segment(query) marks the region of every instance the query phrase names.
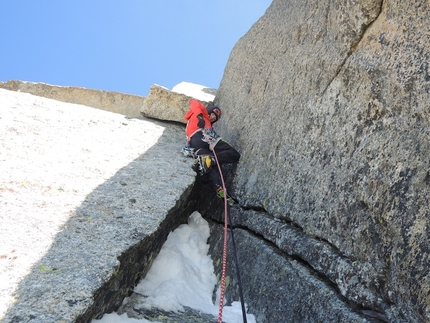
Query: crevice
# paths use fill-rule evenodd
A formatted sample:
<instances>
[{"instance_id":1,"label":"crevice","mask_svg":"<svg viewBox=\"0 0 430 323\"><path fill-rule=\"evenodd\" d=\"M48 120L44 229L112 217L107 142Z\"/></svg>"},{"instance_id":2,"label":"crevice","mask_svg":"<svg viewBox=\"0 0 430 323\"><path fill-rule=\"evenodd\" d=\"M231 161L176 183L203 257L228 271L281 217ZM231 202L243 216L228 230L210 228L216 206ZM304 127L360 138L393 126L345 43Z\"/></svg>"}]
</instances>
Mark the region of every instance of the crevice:
<instances>
[{"instance_id":1,"label":"crevice","mask_svg":"<svg viewBox=\"0 0 430 323\"><path fill-rule=\"evenodd\" d=\"M341 291L339 286L323 273L317 270L305 259L296 253L290 254L280 248L272 241L260 234L252 230L245 225L241 224L235 225L233 222L233 229L229 225L228 227L230 231L229 235L230 237L231 231L237 229L245 231L250 235L261 241L272 249L277 254L289 262L295 262L306 268L311 275L326 285L330 289L332 289L343 303L354 312L358 313L369 318L374 322L389 322L385 314L381 312L376 311L372 308L364 306L342 295ZM212 222L218 225L224 225L224 222L211 219ZM287 225L291 224L283 222Z\"/></svg>"},{"instance_id":2,"label":"crevice","mask_svg":"<svg viewBox=\"0 0 430 323\"><path fill-rule=\"evenodd\" d=\"M253 206L249 205L245 206L238 203L237 206L238 207L243 211L252 211L260 213L263 213L267 218L278 221L284 224L288 225L292 227L301 230L303 233L304 231L303 227L299 224L295 222L287 216L283 216L282 218L277 218L275 217L271 214L263 207ZM318 239L318 236L314 238Z\"/></svg>"},{"instance_id":3,"label":"crevice","mask_svg":"<svg viewBox=\"0 0 430 323\"><path fill-rule=\"evenodd\" d=\"M331 78L319 96L317 100L319 100L324 96L328 89L336 78L339 76L340 72L343 68L345 65L347 61L357 49L359 45L364 38L366 33L373 24L377 21L380 16L382 12L384 1L381 1L381 3L378 14L370 23L362 25L361 30L360 36L354 41L352 43L349 50L344 58L337 68L336 68L334 76Z\"/></svg>"},{"instance_id":4,"label":"crevice","mask_svg":"<svg viewBox=\"0 0 430 323\"><path fill-rule=\"evenodd\" d=\"M264 207L261 207L249 205L242 205L238 204L237 206L241 209L245 211L253 211L260 212L268 214L267 210L264 209Z\"/></svg>"},{"instance_id":5,"label":"crevice","mask_svg":"<svg viewBox=\"0 0 430 323\"><path fill-rule=\"evenodd\" d=\"M279 221L281 223L291 227L292 228L300 230L302 234L307 236L311 239L314 239L321 242L325 244L335 251L340 258L351 260L349 261L353 262L357 260L348 256L344 255L338 247L334 244L328 240L322 237L306 233L304 228L299 224L291 219L286 217L279 218L275 217L263 208L258 207L254 206L248 206L246 207L238 205L242 211L253 211L257 212L262 213L268 218L275 221ZM248 226L234 225L234 228L241 228L251 232L254 232L247 227Z\"/></svg>"},{"instance_id":6,"label":"crevice","mask_svg":"<svg viewBox=\"0 0 430 323\"><path fill-rule=\"evenodd\" d=\"M329 81L323 90L321 94L318 98L319 101L325 94L327 90L338 76L340 72L344 66L346 62L352 54L351 50L350 52L348 52L346 56L341 63L337 68L334 75Z\"/></svg>"}]
</instances>

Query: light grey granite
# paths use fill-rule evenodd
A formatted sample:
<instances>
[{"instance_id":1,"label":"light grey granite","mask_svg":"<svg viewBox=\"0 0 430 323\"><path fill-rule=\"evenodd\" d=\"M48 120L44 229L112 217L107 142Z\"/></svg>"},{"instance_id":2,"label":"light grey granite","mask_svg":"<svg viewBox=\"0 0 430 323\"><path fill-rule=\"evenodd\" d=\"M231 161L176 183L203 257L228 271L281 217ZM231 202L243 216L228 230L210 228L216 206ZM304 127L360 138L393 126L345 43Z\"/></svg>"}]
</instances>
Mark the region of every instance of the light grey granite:
<instances>
[{"instance_id":1,"label":"light grey granite","mask_svg":"<svg viewBox=\"0 0 430 323\"><path fill-rule=\"evenodd\" d=\"M158 252L168 233L188 217L185 202L191 193L196 175L191 167L194 160L183 157L181 151L184 141L183 126L144 119L129 119L121 115L87 107L0 89L0 163L1 167L0 178L0 322L85 322L117 307L132 286L148 269L153 258Z\"/></svg>"},{"instance_id":2,"label":"light grey granite","mask_svg":"<svg viewBox=\"0 0 430 323\"><path fill-rule=\"evenodd\" d=\"M32 82L16 80L11 80L6 82L0 82L0 88L20 92L27 93L68 103L80 104L103 110L122 114L129 117L138 117L140 109L145 99L145 97L111 91L99 90L73 86L60 86L37 82Z\"/></svg>"}]
</instances>

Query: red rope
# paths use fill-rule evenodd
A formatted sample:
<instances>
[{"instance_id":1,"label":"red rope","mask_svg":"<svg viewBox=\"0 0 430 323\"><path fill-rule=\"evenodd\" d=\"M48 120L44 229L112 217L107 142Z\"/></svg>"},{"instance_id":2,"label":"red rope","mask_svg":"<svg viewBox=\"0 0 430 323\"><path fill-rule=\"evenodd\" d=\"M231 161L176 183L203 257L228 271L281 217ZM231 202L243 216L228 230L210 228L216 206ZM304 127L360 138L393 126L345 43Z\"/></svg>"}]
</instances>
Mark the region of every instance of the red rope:
<instances>
[{"instance_id":1,"label":"red rope","mask_svg":"<svg viewBox=\"0 0 430 323\"><path fill-rule=\"evenodd\" d=\"M224 240L223 249L222 266L221 285L219 305L218 323L222 323L222 318L224 302L225 286L226 275L227 255L228 230L228 221L227 192L222 174L222 171L220 166L214 148L213 151L219 172L221 177L222 187L224 191Z\"/></svg>"}]
</instances>

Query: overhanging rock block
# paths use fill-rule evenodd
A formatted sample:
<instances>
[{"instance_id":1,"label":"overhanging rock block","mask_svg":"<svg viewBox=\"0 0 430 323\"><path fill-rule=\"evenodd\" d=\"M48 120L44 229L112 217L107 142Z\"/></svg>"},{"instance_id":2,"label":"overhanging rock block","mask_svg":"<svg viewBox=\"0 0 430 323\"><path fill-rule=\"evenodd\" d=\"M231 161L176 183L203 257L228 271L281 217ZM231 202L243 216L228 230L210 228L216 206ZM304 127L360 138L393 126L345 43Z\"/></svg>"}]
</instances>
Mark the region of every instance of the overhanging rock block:
<instances>
[{"instance_id":1,"label":"overhanging rock block","mask_svg":"<svg viewBox=\"0 0 430 323\"><path fill-rule=\"evenodd\" d=\"M182 82L170 90L164 87L157 85L151 86L149 95L144 100L140 113L145 117L168 121L172 121L176 122L185 123L184 116L189 108L189 101L192 99L198 99L206 106L212 103L214 95L210 93L203 92L206 88L198 85L194 85L190 83ZM209 89L212 93L216 90Z\"/></svg>"}]
</instances>

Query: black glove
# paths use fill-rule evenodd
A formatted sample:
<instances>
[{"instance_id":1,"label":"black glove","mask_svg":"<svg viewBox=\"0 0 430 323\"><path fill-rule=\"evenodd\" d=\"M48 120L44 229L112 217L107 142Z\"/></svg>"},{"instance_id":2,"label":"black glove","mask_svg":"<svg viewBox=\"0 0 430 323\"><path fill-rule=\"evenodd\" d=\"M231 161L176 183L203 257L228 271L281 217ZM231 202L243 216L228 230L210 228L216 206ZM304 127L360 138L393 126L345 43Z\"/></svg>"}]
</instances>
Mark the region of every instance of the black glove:
<instances>
[{"instance_id":1,"label":"black glove","mask_svg":"<svg viewBox=\"0 0 430 323\"><path fill-rule=\"evenodd\" d=\"M205 127L205 122L203 118L203 114L201 113L197 116L198 120L199 120L197 125L199 126L197 127L204 129Z\"/></svg>"}]
</instances>

